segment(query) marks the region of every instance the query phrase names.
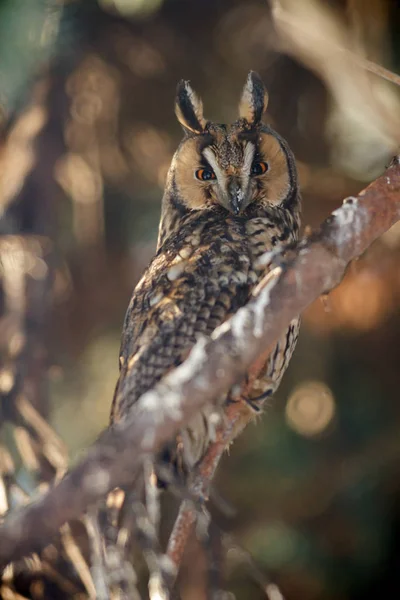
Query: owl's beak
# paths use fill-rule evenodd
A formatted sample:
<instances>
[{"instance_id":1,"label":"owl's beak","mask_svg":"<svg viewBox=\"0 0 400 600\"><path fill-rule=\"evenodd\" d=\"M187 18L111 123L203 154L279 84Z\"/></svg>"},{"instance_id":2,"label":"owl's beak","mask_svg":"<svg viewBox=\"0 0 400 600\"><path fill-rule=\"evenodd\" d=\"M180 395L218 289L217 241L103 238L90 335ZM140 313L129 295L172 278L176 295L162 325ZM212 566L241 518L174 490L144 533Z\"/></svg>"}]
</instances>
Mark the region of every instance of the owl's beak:
<instances>
[{"instance_id":1,"label":"owl's beak","mask_svg":"<svg viewBox=\"0 0 400 600\"><path fill-rule=\"evenodd\" d=\"M229 200L229 209L234 215L238 215L241 211L244 205L245 195L239 182L237 178L231 178L228 184L227 188Z\"/></svg>"}]
</instances>

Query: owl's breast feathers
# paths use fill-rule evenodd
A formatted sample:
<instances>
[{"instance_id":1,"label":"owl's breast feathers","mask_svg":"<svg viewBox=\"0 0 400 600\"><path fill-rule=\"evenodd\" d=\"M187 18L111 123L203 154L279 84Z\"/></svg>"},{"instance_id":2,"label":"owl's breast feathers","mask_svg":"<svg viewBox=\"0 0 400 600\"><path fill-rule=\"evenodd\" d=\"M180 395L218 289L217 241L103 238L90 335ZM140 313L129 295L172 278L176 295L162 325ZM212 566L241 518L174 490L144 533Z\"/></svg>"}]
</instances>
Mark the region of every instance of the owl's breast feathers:
<instances>
[{"instance_id":1,"label":"owl's breast feathers","mask_svg":"<svg viewBox=\"0 0 400 600\"><path fill-rule=\"evenodd\" d=\"M182 220L179 231L166 240L135 288L125 319L120 352L120 374L115 393L111 415L111 422L119 420L127 415L131 407L143 393L152 388L169 370L178 365L185 359L200 334L207 336L248 300L253 287L265 272L266 266L257 266L257 257L278 245L286 246L297 238L298 225L292 214L283 208L259 207L244 217L234 217L218 206L206 211L194 211Z\"/></svg>"}]
</instances>

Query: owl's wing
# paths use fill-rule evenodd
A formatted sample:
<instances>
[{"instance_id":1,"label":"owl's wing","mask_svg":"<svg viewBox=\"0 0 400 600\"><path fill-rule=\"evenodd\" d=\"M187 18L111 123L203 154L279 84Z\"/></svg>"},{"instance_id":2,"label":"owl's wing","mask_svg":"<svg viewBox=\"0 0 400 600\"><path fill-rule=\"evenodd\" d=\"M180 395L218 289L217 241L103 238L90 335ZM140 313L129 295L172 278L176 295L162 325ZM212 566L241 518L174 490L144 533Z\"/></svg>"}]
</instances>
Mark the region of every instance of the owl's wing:
<instances>
[{"instance_id":1,"label":"owl's wing","mask_svg":"<svg viewBox=\"0 0 400 600\"><path fill-rule=\"evenodd\" d=\"M209 335L247 300L252 283L248 260L237 252L237 248L230 246L229 241L216 239L206 245L194 247L189 243L177 249L168 249L159 253L152 262L135 289L125 318L120 355L120 374L115 393L110 421L120 420L128 413L130 408L143 393L150 389L172 368L180 364L186 357L200 334Z\"/></svg>"}]
</instances>

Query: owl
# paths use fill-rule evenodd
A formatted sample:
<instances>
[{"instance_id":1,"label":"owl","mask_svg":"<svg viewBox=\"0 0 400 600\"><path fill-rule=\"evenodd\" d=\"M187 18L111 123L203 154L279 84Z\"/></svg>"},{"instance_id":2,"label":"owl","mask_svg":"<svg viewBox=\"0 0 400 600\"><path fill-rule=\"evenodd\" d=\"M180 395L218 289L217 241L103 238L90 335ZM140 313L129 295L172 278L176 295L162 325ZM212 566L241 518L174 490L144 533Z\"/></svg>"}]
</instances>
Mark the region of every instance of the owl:
<instances>
[{"instance_id":1,"label":"owl","mask_svg":"<svg viewBox=\"0 0 400 600\"><path fill-rule=\"evenodd\" d=\"M130 413L141 395L156 385L166 374L184 361L199 336L210 336L213 331L248 301L254 288L271 266L265 257L274 250L283 250L298 239L300 212L300 198L294 156L286 141L261 120L269 98L260 77L254 72L249 72L239 104L239 118L228 126L204 119L202 102L186 80L178 83L175 107L176 116L185 133L171 162L163 197L157 249L156 254L134 290L124 322L120 356L120 373L111 410L111 423L118 422ZM263 365L249 392L248 402L256 410L260 403L276 389L287 366L297 341L299 322L295 318ZM190 471L203 457L211 441L210 409L204 409L179 434L177 440L171 441L171 447L179 447L181 471ZM226 402L232 401L232 393L227 393Z\"/></svg>"}]
</instances>

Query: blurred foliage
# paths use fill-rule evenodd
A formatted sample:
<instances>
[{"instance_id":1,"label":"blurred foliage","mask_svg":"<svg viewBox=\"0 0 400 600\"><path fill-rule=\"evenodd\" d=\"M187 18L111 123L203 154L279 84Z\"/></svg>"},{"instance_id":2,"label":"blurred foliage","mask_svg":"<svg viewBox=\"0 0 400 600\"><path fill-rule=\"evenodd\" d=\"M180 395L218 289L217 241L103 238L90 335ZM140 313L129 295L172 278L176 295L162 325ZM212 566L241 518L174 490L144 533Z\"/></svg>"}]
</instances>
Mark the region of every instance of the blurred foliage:
<instances>
[{"instance_id":1,"label":"blurred foliage","mask_svg":"<svg viewBox=\"0 0 400 600\"><path fill-rule=\"evenodd\" d=\"M288 141L297 155L304 200L304 224L316 225L346 196L355 192L382 170L400 142L399 89L365 70L361 64L368 59L391 69L400 64L398 2L387 0L281 1L285 19L274 21L270 12L278 3L259 0L107 0L33 1L5 0L0 1L0 65L3 130L1 154L0 233L45 233L55 240L58 254L53 287L54 309L48 329L51 422L76 457L106 425L117 372L119 336L131 290L154 251L165 172L182 134L173 114L175 86L180 77L189 78L203 98L206 114L216 120L234 121L238 98L248 69L257 70L268 85L270 101L267 119ZM287 599L365 600L400 593L397 574L400 552L399 480L400 452L399 364L400 226L395 226L361 260L351 266L342 285L326 299L317 302L305 313L299 346L281 389L263 418L245 432L225 458L219 471L217 488L235 509L235 517L217 516L218 520L253 556L261 572L275 576ZM227 557L229 584L239 599L265 597L247 565L229 551ZM203 597L183 574L184 598ZM188 565L198 553L195 548L188 552Z\"/></svg>"}]
</instances>

